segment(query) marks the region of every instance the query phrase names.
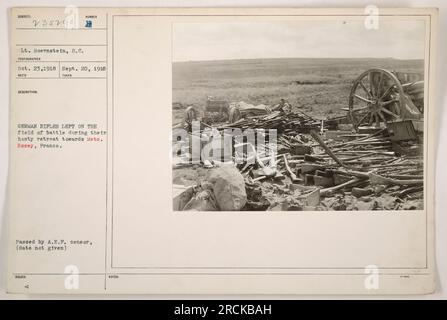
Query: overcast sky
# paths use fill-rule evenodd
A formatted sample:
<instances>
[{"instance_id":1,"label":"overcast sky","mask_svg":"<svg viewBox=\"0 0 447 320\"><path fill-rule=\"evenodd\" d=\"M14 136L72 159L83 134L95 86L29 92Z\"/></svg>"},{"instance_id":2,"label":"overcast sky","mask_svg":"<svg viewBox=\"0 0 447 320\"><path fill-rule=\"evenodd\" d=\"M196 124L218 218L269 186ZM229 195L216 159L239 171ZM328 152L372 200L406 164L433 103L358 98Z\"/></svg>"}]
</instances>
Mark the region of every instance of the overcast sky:
<instances>
[{"instance_id":1,"label":"overcast sky","mask_svg":"<svg viewBox=\"0 0 447 320\"><path fill-rule=\"evenodd\" d=\"M174 24L173 31L174 42L173 57L174 61L188 61L234 59L277 58L309 57L314 58L355 58L370 57L374 58L389 57L400 59L424 59L425 26L423 21L385 21L381 18L378 31L365 29L363 21L322 21L266 22L180 23Z\"/></svg>"}]
</instances>

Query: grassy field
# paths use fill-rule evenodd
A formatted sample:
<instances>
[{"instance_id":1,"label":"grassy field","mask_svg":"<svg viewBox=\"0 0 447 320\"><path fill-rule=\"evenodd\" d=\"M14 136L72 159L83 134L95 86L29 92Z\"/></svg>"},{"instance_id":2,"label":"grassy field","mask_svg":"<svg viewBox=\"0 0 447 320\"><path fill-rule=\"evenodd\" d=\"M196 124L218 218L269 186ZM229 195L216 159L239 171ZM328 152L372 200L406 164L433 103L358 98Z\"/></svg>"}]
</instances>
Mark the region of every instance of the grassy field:
<instances>
[{"instance_id":1,"label":"grassy field","mask_svg":"<svg viewBox=\"0 0 447 320\"><path fill-rule=\"evenodd\" d=\"M312 59L299 58L295 59L266 59L184 62L173 62L173 102L203 108L207 96L230 101L244 101L248 103L272 105L277 104L282 97L298 108L318 118L330 117L345 114L340 108L347 107L349 91L353 80L364 71L371 68L383 68L403 72L423 72L423 60L369 59ZM180 110L173 110L173 123L178 122L184 113Z\"/></svg>"}]
</instances>

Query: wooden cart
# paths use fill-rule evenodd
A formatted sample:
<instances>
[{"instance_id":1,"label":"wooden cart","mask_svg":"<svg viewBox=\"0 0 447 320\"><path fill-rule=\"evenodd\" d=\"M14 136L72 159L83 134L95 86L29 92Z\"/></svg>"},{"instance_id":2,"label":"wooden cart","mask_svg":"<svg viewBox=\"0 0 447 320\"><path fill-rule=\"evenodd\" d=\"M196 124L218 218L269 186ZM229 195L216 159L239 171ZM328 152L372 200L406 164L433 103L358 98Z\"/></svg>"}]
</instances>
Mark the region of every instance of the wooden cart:
<instances>
[{"instance_id":1,"label":"wooden cart","mask_svg":"<svg viewBox=\"0 0 447 320\"><path fill-rule=\"evenodd\" d=\"M349 107L345 109L348 113L348 118L356 130L361 126L372 126L379 127L388 123L406 120L418 120L423 118L424 98L424 87L423 74L417 73L410 73L396 72L383 69L371 69L362 73L354 82L349 95Z\"/></svg>"}]
</instances>

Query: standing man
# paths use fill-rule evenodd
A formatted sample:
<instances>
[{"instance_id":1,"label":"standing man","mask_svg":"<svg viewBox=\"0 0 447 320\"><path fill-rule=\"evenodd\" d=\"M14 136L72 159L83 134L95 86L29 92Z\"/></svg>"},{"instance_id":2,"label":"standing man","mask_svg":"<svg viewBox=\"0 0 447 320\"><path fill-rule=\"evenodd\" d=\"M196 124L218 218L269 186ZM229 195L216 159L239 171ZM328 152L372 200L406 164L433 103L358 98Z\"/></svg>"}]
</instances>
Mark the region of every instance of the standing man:
<instances>
[{"instance_id":1,"label":"standing man","mask_svg":"<svg viewBox=\"0 0 447 320\"><path fill-rule=\"evenodd\" d=\"M185 113L184 127L188 132L192 132L192 123L197 120L197 113L193 106L192 107L191 105L186 108Z\"/></svg>"},{"instance_id":2,"label":"standing man","mask_svg":"<svg viewBox=\"0 0 447 320\"><path fill-rule=\"evenodd\" d=\"M193 132L193 124L195 121L199 121L198 125L200 129L200 121L198 117L198 113L196 109L190 104L185 111L184 128L188 131L189 149L189 155L191 163L198 163L200 162L202 146L201 145L201 134L200 130L195 132Z\"/></svg>"},{"instance_id":3,"label":"standing man","mask_svg":"<svg viewBox=\"0 0 447 320\"><path fill-rule=\"evenodd\" d=\"M229 123L234 123L240 119L241 119L241 113L239 107L235 104L231 104L228 109L229 121Z\"/></svg>"}]
</instances>

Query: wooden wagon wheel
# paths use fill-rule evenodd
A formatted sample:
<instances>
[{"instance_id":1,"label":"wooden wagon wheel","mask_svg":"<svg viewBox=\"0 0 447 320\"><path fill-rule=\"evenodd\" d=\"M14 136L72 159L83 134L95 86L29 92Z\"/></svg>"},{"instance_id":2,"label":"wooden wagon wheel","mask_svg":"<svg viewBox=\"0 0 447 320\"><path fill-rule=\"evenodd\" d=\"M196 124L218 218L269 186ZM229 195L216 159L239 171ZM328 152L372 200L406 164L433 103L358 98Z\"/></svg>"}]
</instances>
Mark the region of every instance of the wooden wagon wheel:
<instances>
[{"instance_id":1,"label":"wooden wagon wheel","mask_svg":"<svg viewBox=\"0 0 447 320\"><path fill-rule=\"evenodd\" d=\"M385 123L402 119L403 113L403 107L405 104L403 88L397 77L390 71L383 69L371 69L361 74L354 82L350 92L349 101L348 117L353 124L357 132L360 125L366 125L380 127L380 123Z\"/></svg>"}]
</instances>

